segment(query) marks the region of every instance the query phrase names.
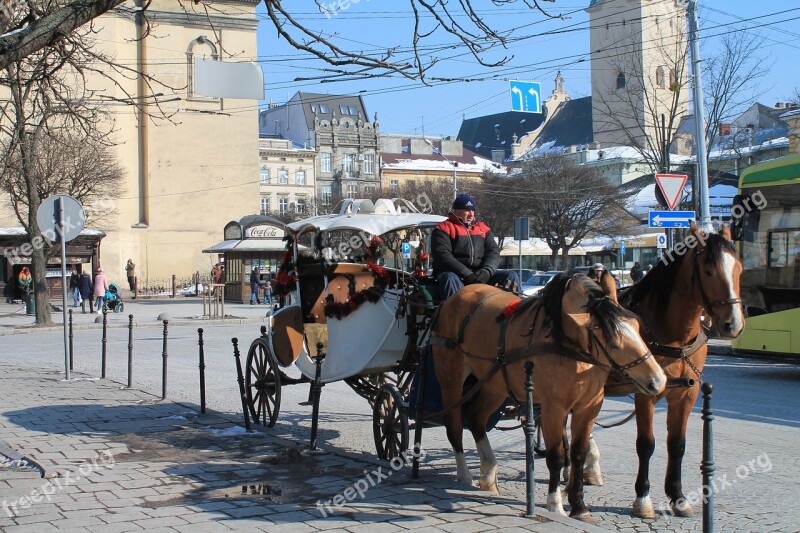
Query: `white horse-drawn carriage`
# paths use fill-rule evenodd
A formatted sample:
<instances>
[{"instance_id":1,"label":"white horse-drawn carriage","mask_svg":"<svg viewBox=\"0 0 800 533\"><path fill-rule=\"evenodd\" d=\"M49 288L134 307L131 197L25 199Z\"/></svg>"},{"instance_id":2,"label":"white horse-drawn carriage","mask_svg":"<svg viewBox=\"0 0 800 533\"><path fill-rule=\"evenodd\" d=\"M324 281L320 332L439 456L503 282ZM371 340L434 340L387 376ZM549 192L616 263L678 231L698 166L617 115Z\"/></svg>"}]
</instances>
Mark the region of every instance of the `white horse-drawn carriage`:
<instances>
[{"instance_id":1,"label":"white horse-drawn carriage","mask_svg":"<svg viewBox=\"0 0 800 533\"><path fill-rule=\"evenodd\" d=\"M314 217L290 224L286 255L277 275L277 291L291 291L292 303L274 313L271 325L249 347L244 376L247 408L254 419L267 426L275 425L280 411L281 387L288 384L313 382L318 375L318 385L343 380L370 403L374 411L374 430L378 455L385 459L395 457L408 447L408 399L414 374L424 354L427 333L434 311L435 283L428 276L429 261L426 249L431 230L445 217L419 212L406 201L382 199L376 201L347 199L338 206L335 214ZM304 377L291 379L280 369L295 366ZM314 415L318 413L319 394L316 393Z\"/></svg>"}]
</instances>

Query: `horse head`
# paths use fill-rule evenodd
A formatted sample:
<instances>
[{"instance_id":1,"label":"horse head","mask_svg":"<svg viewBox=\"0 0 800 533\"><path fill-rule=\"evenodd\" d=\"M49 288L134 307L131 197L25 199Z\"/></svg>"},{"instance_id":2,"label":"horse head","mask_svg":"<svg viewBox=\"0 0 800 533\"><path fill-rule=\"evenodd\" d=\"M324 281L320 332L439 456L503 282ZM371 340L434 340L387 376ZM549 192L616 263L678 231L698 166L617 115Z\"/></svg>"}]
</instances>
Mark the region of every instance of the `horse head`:
<instances>
[{"instance_id":1,"label":"horse head","mask_svg":"<svg viewBox=\"0 0 800 533\"><path fill-rule=\"evenodd\" d=\"M607 272L601 279L600 287L585 275L572 275L560 274L545 287L543 295L551 322L552 332L556 341L561 342L567 339L577 346L593 360L603 366L607 365L631 378L642 393L654 395L662 391L666 383L666 375L654 359L641 335L638 317L620 306L617 301L613 278Z\"/></svg>"},{"instance_id":2,"label":"horse head","mask_svg":"<svg viewBox=\"0 0 800 533\"><path fill-rule=\"evenodd\" d=\"M729 226L722 226L717 233L707 233L693 224L690 228L690 234L696 241L692 266L692 277L699 291L706 314L710 316L717 327L719 335L724 338L736 338L741 334L744 324L740 293L740 278L742 271L742 265L731 242L731 235Z\"/></svg>"}]
</instances>

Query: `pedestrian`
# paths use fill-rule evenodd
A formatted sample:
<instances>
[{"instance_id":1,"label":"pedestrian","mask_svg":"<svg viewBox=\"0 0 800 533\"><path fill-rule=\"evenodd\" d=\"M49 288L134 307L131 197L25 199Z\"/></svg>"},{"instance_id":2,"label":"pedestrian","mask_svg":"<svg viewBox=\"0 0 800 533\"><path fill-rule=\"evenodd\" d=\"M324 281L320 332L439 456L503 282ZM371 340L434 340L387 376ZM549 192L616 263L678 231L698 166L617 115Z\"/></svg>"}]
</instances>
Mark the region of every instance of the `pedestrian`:
<instances>
[{"instance_id":1,"label":"pedestrian","mask_svg":"<svg viewBox=\"0 0 800 533\"><path fill-rule=\"evenodd\" d=\"M69 286L70 292L73 298L73 308L77 308L80 302L80 293L78 289L79 275L76 268L72 268L70 277L69 282Z\"/></svg>"},{"instance_id":2,"label":"pedestrian","mask_svg":"<svg viewBox=\"0 0 800 533\"><path fill-rule=\"evenodd\" d=\"M93 286L93 293L96 298L96 302L97 314L102 314L104 305L105 295L109 288L109 284L102 268L97 268Z\"/></svg>"},{"instance_id":3,"label":"pedestrian","mask_svg":"<svg viewBox=\"0 0 800 533\"><path fill-rule=\"evenodd\" d=\"M500 258L499 248L491 230L484 222L477 220L475 214L476 202L469 194L461 194L453 201L451 210L446 221L440 223L433 231L431 239L432 243L433 272L436 279L439 299L442 302L466 285L478 283L489 284L510 289L520 287L517 272L498 270Z\"/></svg>"},{"instance_id":4,"label":"pedestrian","mask_svg":"<svg viewBox=\"0 0 800 533\"><path fill-rule=\"evenodd\" d=\"M85 306L88 301L90 313L93 313L93 287L92 280L88 273L84 271L80 275L78 282L78 288L81 298L81 305L82 313L85 313Z\"/></svg>"},{"instance_id":5,"label":"pedestrian","mask_svg":"<svg viewBox=\"0 0 800 533\"><path fill-rule=\"evenodd\" d=\"M260 302L258 298L258 294L260 282L259 268L256 266L255 268L254 266L250 275L251 295L250 304L253 305Z\"/></svg>"},{"instance_id":6,"label":"pedestrian","mask_svg":"<svg viewBox=\"0 0 800 533\"><path fill-rule=\"evenodd\" d=\"M135 265L129 257L125 268L130 291L135 293Z\"/></svg>"},{"instance_id":7,"label":"pedestrian","mask_svg":"<svg viewBox=\"0 0 800 533\"><path fill-rule=\"evenodd\" d=\"M23 302L26 301L27 296L33 289L33 280L30 271L27 266L22 268L17 277L17 285L19 289L22 294L22 298Z\"/></svg>"},{"instance_id":8,"label":"pedestrian","mask_svg":"<svg viewBox=\"0 0 800 533\"><path fill-rule=\"evenodd\" d=\"M272 306L273 302L272 297L272 288L271 281L267 280L264 286L264 303Z\"/></svg>"},{"instance_id":9,"label":"pedestrian","mask_svg":"<svg viewBox=\"0 0 800 533\"><path fill-rule=\"evenodd\" d=\"M639 262L635 262L633 266L630 271L630 276L633 283L639 282L644 276L644 272L641 267Z\"/></svg>"}]
</instances>

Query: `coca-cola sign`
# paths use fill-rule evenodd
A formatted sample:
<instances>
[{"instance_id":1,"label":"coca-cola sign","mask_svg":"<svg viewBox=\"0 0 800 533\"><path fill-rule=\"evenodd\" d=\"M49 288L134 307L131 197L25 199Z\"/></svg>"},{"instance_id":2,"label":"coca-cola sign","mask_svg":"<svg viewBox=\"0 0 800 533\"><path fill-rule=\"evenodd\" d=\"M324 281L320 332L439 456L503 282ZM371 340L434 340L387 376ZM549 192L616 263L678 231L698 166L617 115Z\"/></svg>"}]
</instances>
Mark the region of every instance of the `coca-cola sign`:
<instances>
[{"instance_id":1,"label":"coca-cola sign","mask_svg":"<svg viewBox=\"0 0 800 533\"><path fill-rule=\"evenodd\" d=\"M282 228L272 225L257 225L246 229L245 234L245 238L274 239L280 239L284 237L284 232Z\"/></svg>"}]
</instances>

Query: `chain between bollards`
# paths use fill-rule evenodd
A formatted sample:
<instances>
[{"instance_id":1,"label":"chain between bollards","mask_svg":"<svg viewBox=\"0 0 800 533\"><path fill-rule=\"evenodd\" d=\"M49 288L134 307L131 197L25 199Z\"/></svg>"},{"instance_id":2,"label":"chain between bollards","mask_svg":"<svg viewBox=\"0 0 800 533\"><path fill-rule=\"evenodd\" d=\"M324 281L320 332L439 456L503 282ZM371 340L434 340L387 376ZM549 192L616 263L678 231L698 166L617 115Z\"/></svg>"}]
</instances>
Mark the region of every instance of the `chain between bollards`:
<instances>
[{"instance_id":1,"label":"chain between bollards","mask_svg":"<svg viewBox=\"0 0 800 533\"><path fill-rule=\"evenodd\" d=\"M133 316L131 313L128 318L129 318L128 330L128 376L127 387L132 389L133 383Z\"/></svg>"},{"instance_id":2,"label":"chain between bollards","mask_svg":"<svg viewBox=\"0 0 800 533\"><path fill-rule=\"evenodd\" d=\"M200 413L205 414L206 412L205 383L205 366L204 350L203 329L198 327L199 363L200 391L201 407Z\"/></svg>"},{"instance_id":3,"label":"chain between bollards","mask_svg":"<svg viewBox=\"0 0 800 533\"><path fill-rule=\"evenodd\" d=\"M535 429L534 414L533 387L532 376L534 365L533 361L526 361L524 366L525 372L526 410L524 429L525 436L526 452L526 517L535 517L535 504L534 449Z\"/></svg>"},{"instance_id":4,"label":"chain between bollards","mask_svg":"<svg viewBox=\"0 0 800 533\"><path fill-rule=\"evenodd\" d=\"M107 316L107 311L105 310L103 311L102 330L102 339L101 362L101 378L106 378L107 360L107 323L108 325Z\"/></svg>"},{"instance_id":5,"label":"chain between bollards","mask_svg":"<svg viewBox=\"0 0 800 533\"><path fill-rule=\"evenodd\" d=\"M166 399L167 395L167 369L168 353L167 349L168 331L168 320L163 320L163 333L162 356L162 400Z\"/></svg>"},{"instance_id":6,"label":"chain between bollards","mask_svg":"<svg viewBox=\"0 0 800 533\"><path fill-rule=\"evenodd\" d=\"M711 383L705 382L701 387L703 398L702 418L703 422L703 438L701 470L702 474L703 498L703 506L702 529L703 533L712 533L715 531L714 524L714 514L713 510L714 504L713 477L716 469L714 464L712 422L714 418L711 406L711 398L714 387Z\"/></svg>"},{"instance_id":7,"label":"chain between bollards","mask_svg":"<svg viewBox=\"0 0 800 533\"><path fill-rule=\"evenodd\" d=\"M73 310L69 308L68 312L69 316L69 368L71 372L74 368L74 357L73 334Z\"/></svg>"},{"instance_id":8,"label":"chain between bollards","mask_svg":"<svg viewBox=\"0 0 800 533\"><path fill-rule=\"evenodd\" d=\"M240 354L238 344L238 339L235 337L231 339L234 349L234 354L236 365L237 375L237 379L239 386L240 395L245 423L246 431L251 432L251 425L245 390L243 371L240 359Z\"/></svg>"}]
</instances>

